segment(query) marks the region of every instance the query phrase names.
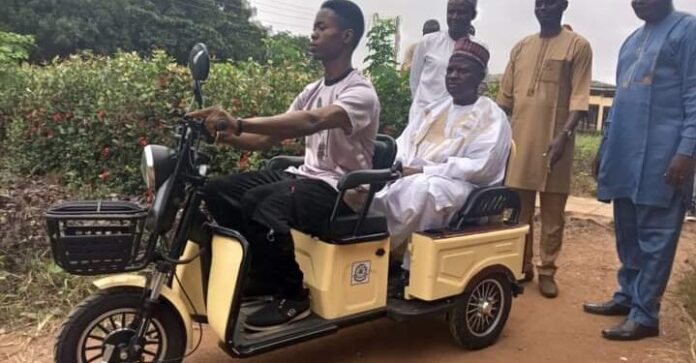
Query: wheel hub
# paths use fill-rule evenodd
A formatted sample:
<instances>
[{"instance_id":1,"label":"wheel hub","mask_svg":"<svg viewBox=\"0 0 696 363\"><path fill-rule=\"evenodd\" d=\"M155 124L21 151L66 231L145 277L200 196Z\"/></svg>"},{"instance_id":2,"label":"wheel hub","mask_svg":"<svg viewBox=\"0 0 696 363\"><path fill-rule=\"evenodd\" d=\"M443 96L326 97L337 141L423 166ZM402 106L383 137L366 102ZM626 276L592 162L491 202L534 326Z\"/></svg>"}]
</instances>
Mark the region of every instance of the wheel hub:
<instances>
[{"instance_id":1,"label":"wheel hub","mask_svg":"<svg viewBox=\"0 0 696 363\"><path fill-rule=\"evenodd\" d=\"M480 312L481 315L488 316L492 316L493 304L490 303L492 302L486 301L482 301L479 308Z\"/></svg>"},{"instance_id":2,"label":"wheel hub","mask_svg":"<svg viewBox=\"0 0 696 363\"><path fill-rule=\"evenodd\" d=\"M105 361L117 363L126 362L130 362L133 361L129 352L130 351L129 346L133 337L135 336L136 332L131 329L122 328L114 331L107 335L104 341L102 352Z\"/></svg>"}]
</instances>

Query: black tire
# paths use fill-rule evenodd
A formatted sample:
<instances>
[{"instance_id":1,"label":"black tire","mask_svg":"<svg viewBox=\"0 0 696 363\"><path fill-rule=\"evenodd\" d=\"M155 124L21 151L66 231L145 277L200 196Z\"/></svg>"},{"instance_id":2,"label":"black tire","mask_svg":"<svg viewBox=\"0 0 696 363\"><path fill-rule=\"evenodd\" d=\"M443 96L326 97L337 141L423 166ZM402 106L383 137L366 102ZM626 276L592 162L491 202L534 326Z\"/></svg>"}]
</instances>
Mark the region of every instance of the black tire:
<instances>
[{"instance_id":1,"label":"black tire","mask_svg":"<svg viewBox=\"0 0 696 363\"><path fill-rule=\"evenodd\" d=\"M99 362L98 356L102 354L105 340L114 339L114 334L129 335L131 331L124 328L132 318L141 304L142 289L137 288L115 288L101 291L83 301L71 312L66 320L62 325L54 349L54 358L56 363L86 363L92 358L95 362ZM143 355L143 362L158 362L177 363L182 361L186 350L186 330L177 312L168 303L160 303L153 311L152 321L148 330L148 338L153 339L148 342L145 349L151 354ZM114 354L109 362L123 362L117 358L118 354ZM157 343L156 349L151 347Z\"/></svg>"},{"instance_id":2,"label":"black tire","mask_svg":"<svg viewBox=\"0 0 696 363\"><path fill-rule=\"evenodd\" d=\"M512 291L510 282L506 275L501 273L488 273L484 272L475 277L464 292L462 300L448 313L448 319L451 335L461 347L471 350L483 349L495 343L503 329L510 313L512 300Z\"/></svg>"}]
</instances>

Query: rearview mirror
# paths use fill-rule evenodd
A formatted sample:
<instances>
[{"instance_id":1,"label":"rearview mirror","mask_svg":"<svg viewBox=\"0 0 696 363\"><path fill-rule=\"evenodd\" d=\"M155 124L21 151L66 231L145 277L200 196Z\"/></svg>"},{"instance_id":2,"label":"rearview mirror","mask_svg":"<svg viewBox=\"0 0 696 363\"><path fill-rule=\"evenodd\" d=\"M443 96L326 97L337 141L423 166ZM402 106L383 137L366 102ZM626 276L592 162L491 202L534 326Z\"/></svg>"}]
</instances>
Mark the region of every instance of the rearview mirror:
<instances>
[{"instance_id":1,"label":"rearview mirror","mask_svg":"<svg viewBox=\"0 0 696 363\"><path fill-rule=\"evenodd\" d=\"M210 65L209 54L206 46L202 43L197 43L192 49L189 56L189 66L192 76L195 81L205 81L208 77Z\"/></svg>"}]
</instances>

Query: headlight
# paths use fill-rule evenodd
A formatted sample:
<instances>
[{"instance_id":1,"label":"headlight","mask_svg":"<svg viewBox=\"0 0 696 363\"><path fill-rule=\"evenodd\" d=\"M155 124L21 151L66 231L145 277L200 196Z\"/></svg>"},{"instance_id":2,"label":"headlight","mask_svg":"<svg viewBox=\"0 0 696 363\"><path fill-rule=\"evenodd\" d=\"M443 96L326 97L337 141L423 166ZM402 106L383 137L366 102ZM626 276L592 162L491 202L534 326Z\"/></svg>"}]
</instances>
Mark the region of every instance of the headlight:
<instances>
[{"instance_id":1,"label":"headlight","mask_svg":"<svg viewBox=\"0 0 696 363\"><path fill-rule=\"evenodd\" d=\"M167 147L159 145L147 145L144 149L141 164L141 171L145 182L148 189L156 191L173 172L176 165L175 152L171 149Z\"/></svg>"}]
</instances>

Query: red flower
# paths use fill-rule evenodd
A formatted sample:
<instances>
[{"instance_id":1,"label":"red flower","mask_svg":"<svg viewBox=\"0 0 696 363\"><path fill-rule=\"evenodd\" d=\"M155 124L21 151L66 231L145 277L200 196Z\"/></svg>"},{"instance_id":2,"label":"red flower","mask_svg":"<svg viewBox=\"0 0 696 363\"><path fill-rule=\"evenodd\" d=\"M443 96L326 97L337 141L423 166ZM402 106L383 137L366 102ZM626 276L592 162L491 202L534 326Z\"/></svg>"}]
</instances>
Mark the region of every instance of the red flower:
<instances>
[{"instance_id":1,"label":"red flower","mask_svg":"<svg viewBox=\"0 0 696 363\"><path fill-rule=\"evenodd\" d=\"M146 146L150 143L149 142L147 138L143 136L141 136L138 140L138 145L144 148Z\"/></svg>"},{"instance_id":2,"label":"red flower","mask_svg":"<svg viewBox=\"0 0 696 363\"><path fill-rule=\"evenodd\" d=\"M101 170L103 171L99 174L99 178L103 181L105 181L110 178L110 172L107 170Z\"/></svg>"},{"instance_id":3,"label":"red flower","mask_svg":"<svg viewBox=\"0 0 696 363\"><path fill-rule=\"evenodd\" d=\"M245 153L242 153L238 162L238 165L239 169L245 169L248 167L249 155L247 152L243 152Z\"/></svg>"},{"instance_id":4,"label":"red flower","mask_svg":"<svg viewBox=\"0 0 696 363\"><path fill-rule=\"evenodd\" d=\"M61 121L63 118L62 114L59 112L54 112L51 116L51 118L52 120L58 122L56 121Z\"/></svg>"},{"instance_id":5,"label":"red flower","mask_svg":"<svg viewBox=\"0 0 696 363\"><path fill-rule=\"evenodd\" d=\"M110 154L110 148L108 147L104 147L101 151L101 155L105 158L107 158Z\"/></svg>"},{"instance_id":6,"label":"red flower","mask_svg":"<svg viewBox=\"0 0 696 363\"><path fill-rule=\"evenodd\" d=\"M51 129L49 129L46 134L46 136L49 140L50 139L54 137L54 131Z\"/></svg>"}]
</instances>

